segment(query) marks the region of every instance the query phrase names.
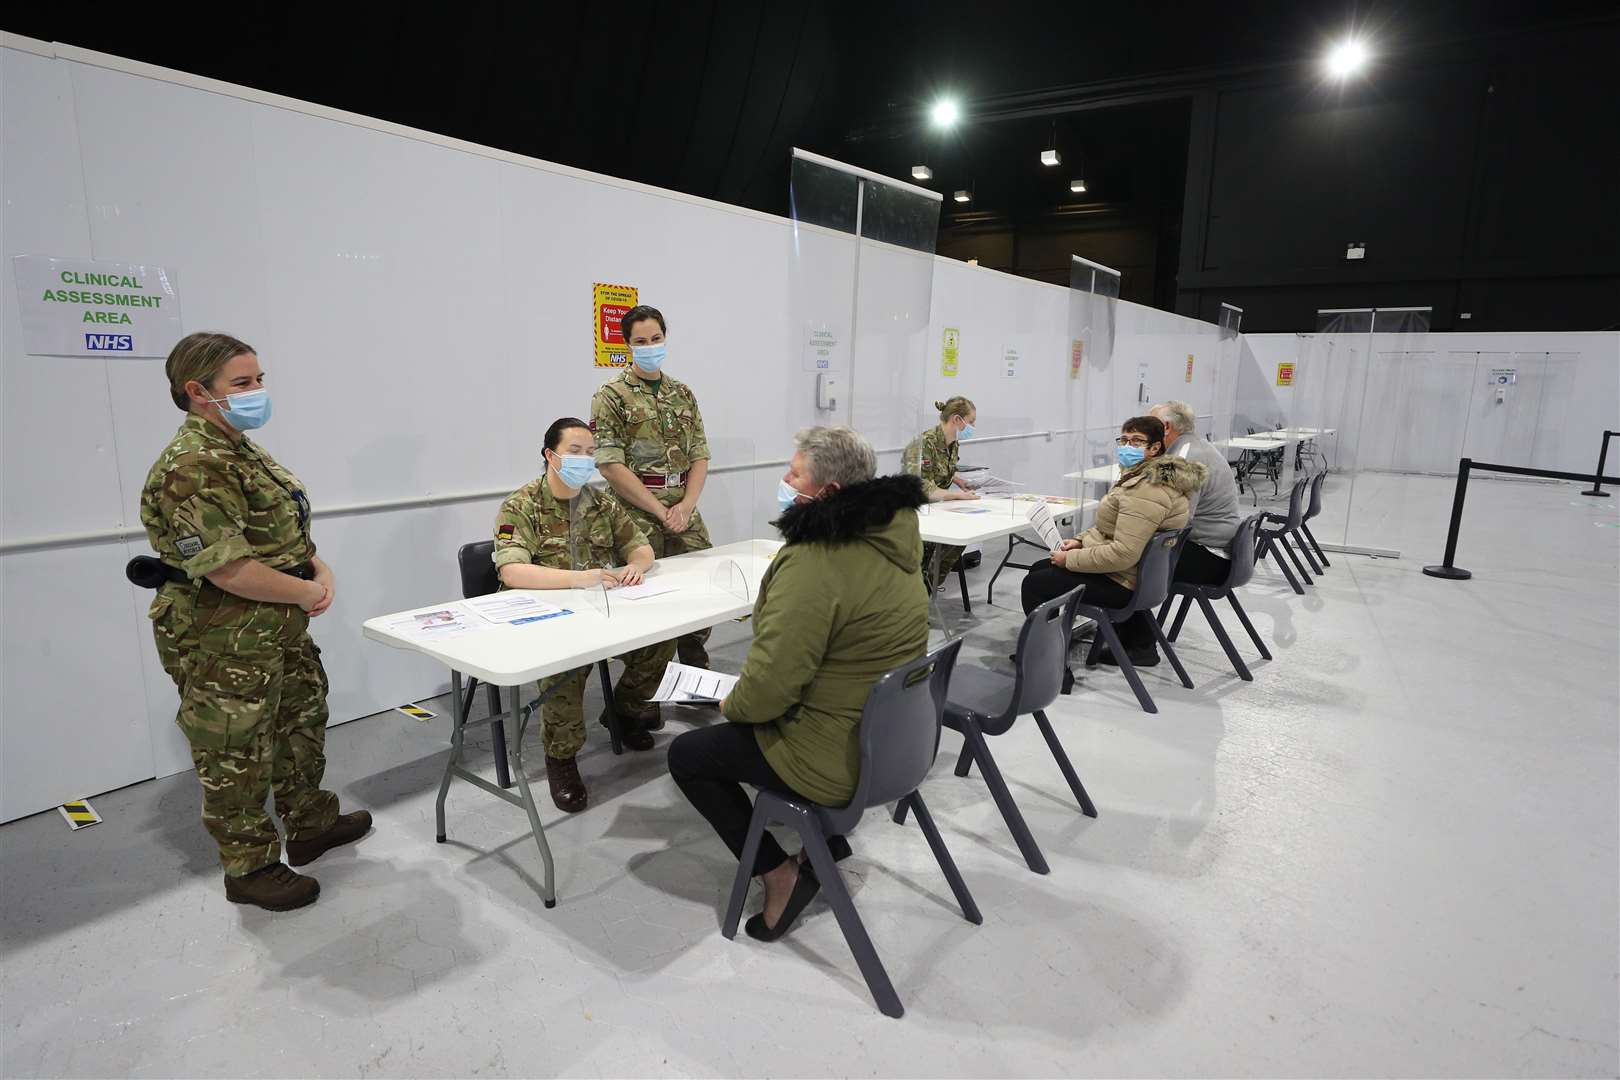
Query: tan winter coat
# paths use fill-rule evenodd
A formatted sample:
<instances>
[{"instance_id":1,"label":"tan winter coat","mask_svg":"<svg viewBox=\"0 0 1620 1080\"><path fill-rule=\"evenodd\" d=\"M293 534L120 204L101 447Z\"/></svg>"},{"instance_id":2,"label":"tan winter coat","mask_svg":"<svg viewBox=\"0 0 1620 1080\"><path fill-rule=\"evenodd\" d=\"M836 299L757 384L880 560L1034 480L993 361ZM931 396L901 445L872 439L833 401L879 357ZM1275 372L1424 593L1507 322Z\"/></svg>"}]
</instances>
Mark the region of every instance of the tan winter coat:
<instances>
[{"instance_id":1,"label":"tan winter coat","mask_svg":"<svg viewBox=\"0 0 1620 1080\"><path fill-rule=\"evenodd\" d=\"M1094 526L1079 536L1081 547L1065 552L1064 566L1074 573L1103 573L1126 588L1135 588L1137 564L1155 532L1178 530L1189 524L1189 496L1199 490L1208 474L1204 465L1177 457L1159 455L1125 472L1099 505Z\"/></svg>"}]
</instances>

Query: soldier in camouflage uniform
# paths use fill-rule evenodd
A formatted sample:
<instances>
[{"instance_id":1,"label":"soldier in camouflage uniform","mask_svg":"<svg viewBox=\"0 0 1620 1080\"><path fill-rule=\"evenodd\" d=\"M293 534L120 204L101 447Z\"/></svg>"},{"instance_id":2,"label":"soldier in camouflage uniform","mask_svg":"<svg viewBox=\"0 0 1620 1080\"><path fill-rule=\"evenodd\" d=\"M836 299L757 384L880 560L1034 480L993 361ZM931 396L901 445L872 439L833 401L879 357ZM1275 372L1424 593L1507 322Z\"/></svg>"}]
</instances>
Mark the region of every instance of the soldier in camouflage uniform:
<instances>
[{"instance_id":1,"label":"soldier in camouflage uniform","mask_svg":"<svg viewBox=\"0 0 1620 1080\"><path fill-rule=\"evenodd\" d=\"M713 545L696 507L705 482L710 454L700 410L690 388L660 371L665 355L665 319L657 309L643 305L631 309L621 320L622 334L632 353L632 362L615 378L601 387L593 397L591 426L596 438L598 468L647 535L657 558L709 549ZM679 637L677 645L680 662L706 668L710 665L705 645L711 630L705 629Z\"/></svg>"},{"instance_id":2,"label":"soldier in camouflage uniform","mask_svg":"<svg viewBox=\"0 0 1620 1080\"><path fill-rule=\"evenodd\" d=\"M586 422L566 416L552 424L545 436L546 473L509 496L496 515L494 557L503 588L545 589L607 587L639 584L654 561L653 547L628 511L610 491L585 486L592 473L593 438ZM575 759L586 738L582 696L593 667L588 665L540 680L543 726L548 781L554 803L566 813L585 809L588 796ZM621 654L625 668L609 705L620 715L622 741L636 751L652 749L651 723L658 718L658 707L648 702L676 648L673 640Z\"/></svg>"},{"instance_id":3,"label":"soldier in camouflage uniform","mask_svg":"<svg viewBox=\"0 0 1620 1080\"><path fill-rule=\"evenodd\" d=\"M177 723L187 737L203 793L202 822L219 847L228 899L280 911L315 901L320 885L281 862L282 842L264 805L270 792L287 834L287 861L297 867L368 832L372 820L365 810L340 816L337 795L322 789L328 682L307 625L333 601L334 579L310 537L308 497L299 481L242 433L269 419L269 403L257 357L249 346L225 334L199 332L176 344L166 363L172 400L189 415L147 476L141 497L140 518L168 575L149 609L159 657L181 692Z\"/></svg>"},{"instance_id":4,"label":"soldier in camouflage uniform","mask_svg":"<svg viewBox=\"0 0 1620 1080\"><path fill-rule=\"evenodd\" d=\"M904 449L901 471L921 478L930 502L976 499L978 495L968 490L957 470L961 438L971 437L977 408L968 399L958 396L934 404L940 415L940 423L917 435ZM937 589L953 570L965 548L955 546L924 543L922 570L931 591Z\"/></svg>"}]
</instances>

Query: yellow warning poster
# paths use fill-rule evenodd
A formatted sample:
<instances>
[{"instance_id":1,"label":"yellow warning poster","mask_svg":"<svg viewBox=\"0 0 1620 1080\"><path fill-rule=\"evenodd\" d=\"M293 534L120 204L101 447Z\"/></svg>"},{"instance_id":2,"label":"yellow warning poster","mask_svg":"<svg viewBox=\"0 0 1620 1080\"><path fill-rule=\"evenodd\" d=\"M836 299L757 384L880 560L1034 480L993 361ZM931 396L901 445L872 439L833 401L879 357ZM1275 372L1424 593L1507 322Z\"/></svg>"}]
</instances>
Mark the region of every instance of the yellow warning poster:
<instances>
[{"instance_id":1,"label":"yellow warning poster","mask_svg":"<svg viewBox=\"0 0 1620 1080\"><path fill-rule=\"evenodd\" d=\"M1188 354L1187 359L1185 373L1185 382L1189 384L1193 382L1194 358L1194 354Z\"/></svg>"},{"instance_id":2,"label":"yellow warning poster","mask_svg":"<svg viewBox=\"0 0 1620 1080\"><path fill-rule=\"evenodd\" d=\"M638 304L638 290L632 286L613 284L593 283L594 366L599 367L623 366L628 362L629 349L623 338L620 326L621 317Z\"/></svg>"},{"instance_id":3,"label":"yellow warning poster","mask_svg":"<svg viewBox=\"0 0 1620 1080\"><path fill-rule=\"evenodd\" d=\"M1279 363L1277 367L1276 382L1277 387L1291 387L1294 379L1295 367L1294 363Z\"/></svg>"},{"instance_id":4,"label":"yellow warning poster","mask_svg":"<svg viewBox=\"0 0 1620 1080\"><path fill-rule=\"evenodd\" d=\"M960 331L956 328L945 328L943 332L942 373L943 377L957 377L959 369L959 357Z\"/></svg>"}]
</instances>

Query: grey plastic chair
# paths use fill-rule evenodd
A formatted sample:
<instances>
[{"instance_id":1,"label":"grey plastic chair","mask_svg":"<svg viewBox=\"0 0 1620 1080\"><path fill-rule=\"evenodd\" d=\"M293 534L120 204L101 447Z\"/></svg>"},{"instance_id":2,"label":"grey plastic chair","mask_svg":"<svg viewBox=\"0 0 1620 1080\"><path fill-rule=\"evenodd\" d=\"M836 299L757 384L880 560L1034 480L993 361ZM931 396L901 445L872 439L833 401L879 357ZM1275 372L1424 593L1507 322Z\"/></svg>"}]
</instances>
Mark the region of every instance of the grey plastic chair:
<instances>
[{"instance_id":1,"label":"grey plastic chair","mask_svg":"<svg viewBox=\"0 0 1620 1080\"><path fill-rule=\"evenodd\" d=\"M458 551L458 563L464 598L490 595L499 589L500 581L498 571L493 562L493 540L463 544ZM508 788L512 785L507 760L504 721L499 688L486 684L490 707L490 723L497 778L500 787ZM621 732L616 712L611 708L612 686L607 661L599 662L598 670L605 702L610 703L607 712L612 749L615 754L622 754ZM462 711L462 724L466 726L479 680L469 675Z\"/></svg>"},{"instance_id":2,"label":"grey plastic chair","mask_svg":"<svg viewBox=\"0 0 1620 1080\"><path fill-rule=\"evenodd\" d=\"M1324 570L1331 565L1309 527L1309 522L1322 512L1322 492L1327 472L1325 468L1316 473L1311 480L1309 504L1301 520L1301 533L1314 551Z\"/></svg>"},{"instance_id":3,"label":"grey plastic chair","mask_svg":"<svg viewBox=\"0 0 1620 1080\"><path fill-rule=\"evenodd\" d=\"M1162 626L1176 596L1181 596L1183 601L1167 636L1170 641L1176 641L1192 603L1196 601L1220 644L1242 680L1253 681L1252 675L1230 639L1211 601L1227 599L1262 656L1269 661L1272 657L1238 600L1235 590L1249 582L1253 576L1257 542L1256 534L1264 515L1256 514L1244 519L1229 543L1229 569L1226 581L1216 586L1177 581L1172 581L1169 595L1158 613L1157 622Z\"/></svg>"},{"instance_id":4,"label":"grey plastic chair","mask_svg":"<svg viewBox=\"0 0 1620 1080\"><path fill-rule=\"evenodd\" d=\"M1155 534L1149 541L1137 566L1135 589L1130 602L1122 608L1109 609L1080 602L1075 610L1093 619L1098 627L1086 660L1087 667L1095 666L1103 645L1107 644L1145 713L1156 714L1157 707L1114 629L1116 623L1124 622L1138 612L1146 612L1159 644L1184 687L1191 689L1194 685L1153 613L1169 594L1173 554L1190 531L1190 527L1177 531L1163 531Z\"/></svg>"},{"instance_id":5,"label":"grey plastic chair","mask_svg":"<svg viewBox=\"0 0 1620 1080\"><path fill-rule=\"evenodd\" d=\"M1050 868L1017 806L990 751L986 737L1005 734L1020 716L1032 714L1084 815L1095 819L1098 813L1043 710L1058 698L1082 586L1040 605L1027 616L1018 639L1014 674L1010 677L982 668L964 668L954 671L943 724L963 735L964 741L955 769L956 776L966 777L975 761L1030 870L1047 874ZM905 806L896 808L894 820L904 823Z\"/></svg>"},{"instance_id":6,"label":"grey plastic chair","mask_svg":"<svg viewBox=\"0 0 1620 1080\"><path fill-rule=\"evenodd\" d=\"M1304 546L1303 536L1304 508L1307 487L1311 482L1310 477L1300 477L1292 486L1287 516L1265 513L1260 524L1256 560L1261 561L1269 553L1296 594L1304 594L1300 581L1307 585L1315 584L1295 549L1287 540L1291 535ZM1300 573L1298 580L1277 552L1279 546ZM1317 573L1322 573L1308 548L1304 553L1305 559Z\"/></svg>"},{"instance_id":7,"label":"grey plastic chair","mask_svg":"<svg viewBox=\"0 0 1620 1080\"><path fill-rule=\"evenodd\" d=\"M886 1015L897 1018L905 1011L837 870L827 837L850 833L870 807L898 801L901 807L912 809L967 921L979 925L983 918L952 859L918 790L936 758L948 686L962 639L958 638L911 662L890 671L875 683L864 705L859 734L860 770L856 790L848 805L838 808L823 806L800 797L759 790L722 929L725 938L735 937L762 835L767 825L781 823L795 830L878 1007Z\"/></svg>"}]
</instances>

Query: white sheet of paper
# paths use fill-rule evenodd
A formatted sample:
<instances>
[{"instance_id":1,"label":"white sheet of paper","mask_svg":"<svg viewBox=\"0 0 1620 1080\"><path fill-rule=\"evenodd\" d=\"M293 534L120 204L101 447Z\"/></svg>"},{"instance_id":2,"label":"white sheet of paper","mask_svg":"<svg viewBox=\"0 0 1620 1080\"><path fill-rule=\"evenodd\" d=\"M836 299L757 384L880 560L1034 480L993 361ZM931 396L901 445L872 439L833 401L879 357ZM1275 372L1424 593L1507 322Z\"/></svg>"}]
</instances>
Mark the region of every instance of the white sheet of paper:
<instances>
[{"instance_id":1,"label":"white sheet of paper","mask_svg":"<svg viewBox=\"0 0 1620 1080\"><path fill-rule=\"evenodd\" d=\"M695 704L718 704L737 683L739 676L688 666L673 661L668 664L659 688L648 700L656 702Z\"/></svg>"},{"instance_id":2,"label":"white sheet of paper","mask_svg":"<svg viewBox=\"0 0 1620 1080\"><path fill-rule=\"evenodd\" d=\"M406 637L428 639L458 635L479 628L480 624L473 622L466 611L459 606L453 604L437 610L401 616L390 621L386 626L389 631Z\"/></svg>"},{"instance_id":3,"label":"white sheet of paper","mask_svg":"<svg viewBox=\"0 0 1620 1080\"><path fill-rule=\"evenodd\" d=\"M977 491L1013 489L1025 486L1025 485L986 472L983 476L963 476L964 483L971 489Z\"/></svg>"},{"instance_id":4,"label":"white sheet of paper","mask_svg":"<svg viewBox=\"0 0 1620 1080\"><path fill-rule=\"evenodd\" d=\"M1051 551L1057 550L1062 540L1061 534L1052 517L1051 511L1046 502L1042 501L1031 504L1027 513L1031 525Z\"/></svg>"},{"instance_id":5,"label":"white sheet of paper","mask_svg":"<svg viewBox=\"0 0 1620 1080\"><path fill-rule=\"evenodd\" d=\"M529 593L518 591L506 591L468 599L466 603L475 613L492 623L507 625L517 625L572 613L568 610L549 603Z\"/></svg>"},{"instance_id":6,"label":"white sheet of paper","mask_svg":"<svg viewBox=\"0 0 1620 1080\"><path fill-rule=\"evenodd\" d=\"M644 581L641 585L621 587L612 591L612 597L630 600L641 599L679 591L679 586L666 582Z\"/></svg>"}]
</instances>

